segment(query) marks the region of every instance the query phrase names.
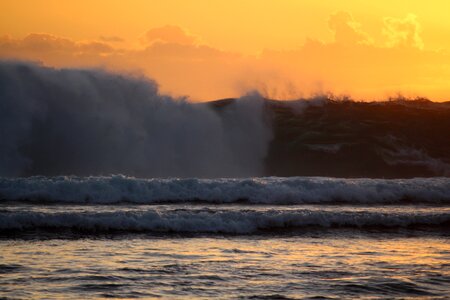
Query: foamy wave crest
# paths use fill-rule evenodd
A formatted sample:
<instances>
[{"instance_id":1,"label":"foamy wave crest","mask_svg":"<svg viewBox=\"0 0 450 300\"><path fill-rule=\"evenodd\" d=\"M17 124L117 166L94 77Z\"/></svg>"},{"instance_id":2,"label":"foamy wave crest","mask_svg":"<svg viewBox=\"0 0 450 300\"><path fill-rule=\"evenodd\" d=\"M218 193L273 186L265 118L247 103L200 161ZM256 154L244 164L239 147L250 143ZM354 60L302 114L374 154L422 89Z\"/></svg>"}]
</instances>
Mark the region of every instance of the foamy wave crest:
<instances>
[{"instance_id":1,"label":"foamy wave crest","mask_svg":"<svg viewBox=\"0 0 450 300\"><path fill-rule=\"evenodd\" d=\"M295 210L286 211L280 210L255 211L251 210L232 211L210 210L176 210L168 211L148 210L144 212L136 212L62 213L12 212L0 213L0 232L35 230L70 230L94 233L116 231L131 232L218 233L249 234L274 230L293 230L307 227L330 228L353 228L357 229L374 228L380 229L422 227L438 227L450 225L450 214L425 212L417 213L393 213L345 211L337 212L329 211Z\"/></svg>"},{"instance_id":2,"label":"foamy wave crest","mask_svg":"<svg viewBox=\"0 0 450 300\"><path fill-rule=\"evenodd\" d=\"M240 202L267 204L327 204L338 203L391 204L408 202L415 203L450 204L450 178L383 179L343 179L312 177L275 178L277 177L244 179L139 179L122 176L111 176L109 177L58 177L0 178L0 198L3 202L8 201L18 201L40 203L78 203L101 204L126 202L139 204L193 202L227 203Z\"/></svg>"}]
</instances>

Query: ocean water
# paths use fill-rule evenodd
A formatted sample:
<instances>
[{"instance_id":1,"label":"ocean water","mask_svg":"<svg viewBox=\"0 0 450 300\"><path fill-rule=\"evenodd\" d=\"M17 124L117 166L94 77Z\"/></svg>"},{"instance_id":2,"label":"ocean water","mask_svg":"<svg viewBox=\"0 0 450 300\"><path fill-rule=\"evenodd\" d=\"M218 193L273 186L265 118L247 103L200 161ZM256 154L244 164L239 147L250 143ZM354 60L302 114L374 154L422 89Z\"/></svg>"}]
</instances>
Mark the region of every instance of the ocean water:
<instances>
[{"instance_id":1,"label":"ocean water","mask_svg":"<svg viewBox=\"0 0 450 300\"><path fill-rule=\"evenodd\" d=\"M41 177L0 179L0 297L16 299L42 298L49 299L126 298L317 299L361 298L366 299L447 299L450 294L450 178L388 180L376 179L289 178L220 179L139 179L120 176L107 177Z\"/></svg>"}]
</instances>

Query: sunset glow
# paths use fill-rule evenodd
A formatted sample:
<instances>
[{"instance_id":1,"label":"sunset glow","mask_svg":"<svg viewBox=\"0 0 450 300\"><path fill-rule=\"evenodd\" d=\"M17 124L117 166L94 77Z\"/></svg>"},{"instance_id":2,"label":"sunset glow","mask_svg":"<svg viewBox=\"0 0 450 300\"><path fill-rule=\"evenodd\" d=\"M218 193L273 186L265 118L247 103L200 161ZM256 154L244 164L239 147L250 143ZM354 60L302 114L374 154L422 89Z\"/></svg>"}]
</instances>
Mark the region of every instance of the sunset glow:
<instances>
[{"instance_id":1,"label":"sunset glow","mask_svg":"<svg viewBox=\"0 0 450 300\"><path fill-rule=\"evenodd\" d=\"M0 299L447 299L450 291L450 1L438 0L263 0L70 0L0 0L0 250Z\"/></svg>"},{"instance_id":2,"label":"sunset glow","mask_svg":"<svg viewBox=\"0 0 450 300\"><path fill-rule=\"evenodd\" d=\"M357 1L242 1L213 2L200 0L190 1L129 1L126 5L120 1L87 1L65 2L49 0L34 1L32 10L19 1L2 1L0 24L0 57L39 61L48 66L86 67L98 67L147 75L159 83L163 92L179 96L184 94L194 100L208 100L236 96L254 88L268 97L285 99L327 92L350 95L358 99L381 99L401 93L407 96L423 96L439 102L450 98L450 38L450 20L447 16L447 1L379 1L372 3Z\"/></svg>"}]
</instances>

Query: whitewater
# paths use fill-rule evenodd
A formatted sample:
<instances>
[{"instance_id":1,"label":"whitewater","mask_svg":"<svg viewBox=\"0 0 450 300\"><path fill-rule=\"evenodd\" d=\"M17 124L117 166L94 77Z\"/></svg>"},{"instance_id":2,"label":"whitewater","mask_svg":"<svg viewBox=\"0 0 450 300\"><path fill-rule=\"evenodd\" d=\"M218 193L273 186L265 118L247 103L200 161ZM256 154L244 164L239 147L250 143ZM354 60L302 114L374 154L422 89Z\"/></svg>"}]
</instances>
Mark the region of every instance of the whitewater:
<instances>
[{"instance_id":1,"label":"whitewater","mask_svg":"<svg viewBox=\"0 0 450 300\"><path fill-rule=\"evenodd\" d=\"M283 178L275 177L259 178L187 179L174 178L164 179L142 179L120 175L101 177L78 177L74 176L14 178L0 178L0 198L2 202L15 201L37 203L60 203L103 204L128 203L143 204L189 202L228 203L243 202L259 204L331 204L335 203L364 204L422 203L437 204L450 204L450 179L445 177L402 179L346 179L319 177L295 177Z\"/></svg>"},{"instance_id":2,"label":"whitewater","mask_svg":"<svg viewBox=\"0 0 450 300\"><path fill-rule=\"evenodd\" d=\"M450 180L445 178L383 179L349 179L324 177L188 179L184 178L145 179L116 175L96 177L59 176L55 177L1 178L0 186L0 296L8 298L155 298L300 299L323 298L403 299L411 297L418 299L445 299L450 291Z\"/></svg>"},{"instance_id":3,"label":"whitewater","mask_svg":"<svg viewBox=\"0 0 450 300\"><path fill-rule=\"evenodd\" d=\"M223 179L141 179L119 175L106 177L54 177L6 178L0 179L0 233L7 234L25 232L80 232L92 234L103 233L165 233L252 234L259 234L272 231L289 232L307 228L351 228L362 230L376 228L380 230L425 228L445 230L450 224L450 193L450 180L446 178L386 179L342 179L318 177Z\"/></svg>"},{"instance_id":4,"label":"whitewater","mask_svg":"<svg viewBox=\"0 0 450 300\"><path fill-rule=\"evenodd\" d=\"M2 207L0 214L0 232L43 231L70 231L90 233L119 232L141 232L212 233L251 234L277 230L288 232L308 227L325 228L355 228L361 230L374 227L382 229L424 227L429 228L444 228L450 225L450 215L448 205L450 201L450 180L446 178L386 179L343 179L312 177L308 178L277 178L219 179L140 179L122 176L105 177L56 177L4 178L0 180L0 196Z\"/></svg>"}]
</instances>

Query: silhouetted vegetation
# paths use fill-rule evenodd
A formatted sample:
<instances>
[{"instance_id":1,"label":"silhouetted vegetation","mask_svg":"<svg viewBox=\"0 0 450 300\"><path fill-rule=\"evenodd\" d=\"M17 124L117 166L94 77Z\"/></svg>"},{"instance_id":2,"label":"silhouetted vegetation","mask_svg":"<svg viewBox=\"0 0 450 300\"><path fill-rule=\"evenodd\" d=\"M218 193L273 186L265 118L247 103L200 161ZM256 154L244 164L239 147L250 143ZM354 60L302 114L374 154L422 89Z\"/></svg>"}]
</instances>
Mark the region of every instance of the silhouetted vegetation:
<instances>
[{"instance_id":1,"label":"silhouetted vegetation","mask_svg":"<svg viewBox=\"0 0 450 300\"><path fill-rule=\"evenodd\" d=\"M281 101L267 100L266 104L268 117L272 124L274 136L266 160L266 176L325 176L348 177L411 177L450 176L450 102L436 103L424 98L411 99L401 96L381 102L372 102L354 101L348 97L336 97L332 95L293 101ZM228 100L212 102L219 110L232 100Z\"/></svg>"}]
</instances>

